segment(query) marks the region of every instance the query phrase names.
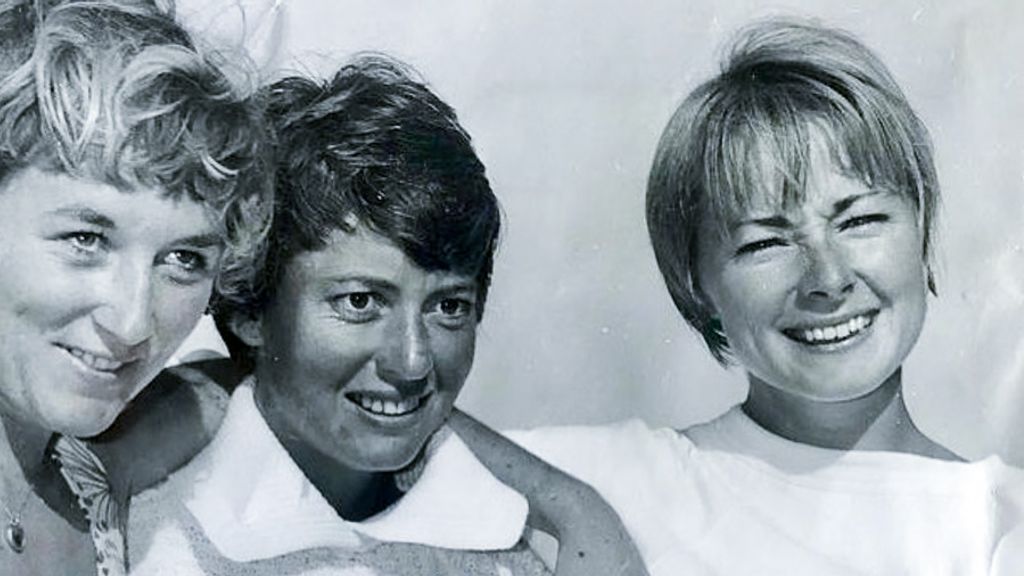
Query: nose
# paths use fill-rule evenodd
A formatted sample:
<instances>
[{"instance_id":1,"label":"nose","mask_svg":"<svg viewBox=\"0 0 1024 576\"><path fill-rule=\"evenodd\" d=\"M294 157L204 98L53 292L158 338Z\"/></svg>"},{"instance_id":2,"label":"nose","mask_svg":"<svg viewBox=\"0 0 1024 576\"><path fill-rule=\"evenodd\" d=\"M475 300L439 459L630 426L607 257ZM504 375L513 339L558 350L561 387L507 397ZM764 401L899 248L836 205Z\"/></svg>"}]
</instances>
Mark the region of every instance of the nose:
<instances>
[{"instance_id":1,"label":"nose","mask_svg":"<svg viewBox=\"0 0 1024 576\"><path fill-rule=\"evenodd\" d=\"M804 254L805 263L799 289L801 297L807 302L819 305L823 304L830 305L842 301L854 290L855 275L842 251L826 240L805 245Z\"/></svg>"},{"instance_id":2,"label":"nose","mask_svg":"<svg viewBox=\"0 0 1024 576\"><path fill-rule=\"evenodd\" d=\"M113 268L113 273L107 278L103 293L103 301L94 314L94 322L104 342L116 352L142 344L151 337L154 329L153 282L153 271L148 262L142 263L126 261Z\"/></svg>"},{"instance_id":3,"label":"nose","mask_svg":"<svg viewBox=\"0 0 1024 576\"><path fill-rule=\"evenodd\" d=\"M423 320L418 313L408 313L403 315L396 315L387 325L384 335L385 340L376 359L377 375L383 380L395 386L424 383L433 369L433 357L430 345L430 338Z\"/></svg>"}]
</instances>

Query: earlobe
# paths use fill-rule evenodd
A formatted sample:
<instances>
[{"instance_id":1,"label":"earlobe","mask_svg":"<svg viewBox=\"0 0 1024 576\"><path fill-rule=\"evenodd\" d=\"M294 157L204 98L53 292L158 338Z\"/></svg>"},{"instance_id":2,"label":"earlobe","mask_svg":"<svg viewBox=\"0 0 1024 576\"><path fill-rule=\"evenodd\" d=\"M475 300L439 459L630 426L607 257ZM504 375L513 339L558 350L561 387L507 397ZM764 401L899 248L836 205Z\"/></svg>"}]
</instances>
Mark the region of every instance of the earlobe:
<instances>
[{"instance_id":1,"label":"earlobe","mask_svg":"<svg viewBox=\"0 0 1024 576\"><path fill-rule=\"evenodd\" d=\"M263 345L263 341L261 327L261 323L258 318L242 313L234 313L229 320L229 327L232 333L246 345L253 348L260 347Z\"/></svg>"}]
</instances>

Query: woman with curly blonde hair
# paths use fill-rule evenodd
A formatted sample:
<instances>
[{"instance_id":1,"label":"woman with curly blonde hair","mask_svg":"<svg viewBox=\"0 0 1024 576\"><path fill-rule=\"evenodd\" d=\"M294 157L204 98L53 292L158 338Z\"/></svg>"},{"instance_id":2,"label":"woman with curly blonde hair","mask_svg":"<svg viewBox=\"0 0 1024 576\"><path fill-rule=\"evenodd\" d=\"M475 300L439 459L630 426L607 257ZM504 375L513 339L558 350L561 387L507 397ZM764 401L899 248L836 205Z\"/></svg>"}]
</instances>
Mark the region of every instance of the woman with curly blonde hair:
<instances>
[{"instance_id":1,"label":"woman with curly blonde hair","mask_svg":"<svg viewBox=\"0 0 1024 576\"><path fill-rule=\"evenodd\" d=\"M80 439L103 432L161 368L205 311L214 288L228 299L246 279L269 223L270 193L264 172L263 133L256 109L167 13L149 2L102 0L83 2L42 0L7 3L0 11L0 270L0 495L0 574L118 574L126 571L123 530L132 472L108 469Z\"/></svg>"}]
</instances>

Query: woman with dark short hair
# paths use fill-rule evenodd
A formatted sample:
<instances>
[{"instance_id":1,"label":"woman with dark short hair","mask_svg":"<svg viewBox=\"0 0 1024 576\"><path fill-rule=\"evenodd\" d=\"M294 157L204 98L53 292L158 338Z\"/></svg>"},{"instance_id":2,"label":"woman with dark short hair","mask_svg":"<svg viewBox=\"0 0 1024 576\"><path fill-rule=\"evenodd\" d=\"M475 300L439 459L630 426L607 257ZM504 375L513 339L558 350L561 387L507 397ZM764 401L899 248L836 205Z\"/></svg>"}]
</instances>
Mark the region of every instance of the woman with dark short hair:
<instances>
[{"instance_id":1,"label":"woman with dark short hair","mask_svg":"<svg viewBox=\"0 0 1024 576\"><path fill-rule=\"evenodd\" d=\"M264 166L263 132L258 109L236 89L172 17L149 2L102 0L82 2L40 1L5 2L0 11L0 270L0 530L0 574L37 575L70 574L112 576L125 573L124 527L129 497L142 462L102 461L81 439L104 431L157 373L201 317L215 287L225 299L233 298L258 255L272 204ZM165 447L150 444L149 452L161 453Z\"/></svg>"},{"instance_id":2,"label":"woman with dark short hair","mask_svg":"<svg viewBox=\"0 0 1024 576\"><path fill-rule=\"evenodd\" d=\"M277 137L276 206L266 262L245 300L221 302L214 313L236 364L247 377L233 392L224 421L208 448L161 486L141 495L133 512L130 536L138 574L545 574L548 570L522 539L527 518L560 539L558 574L644 574L643 568L612 510L590 489L513 447L452 408L472 366L477 326L483 314L500 224L499 206L469 139L452 110L406 67L384 56L366 55L346 65L328 82L289 76L267 89L267 115Z\"/></svg>"},{"instance_id":3,"label":"woman with dark short hair","mask_svg":"<svg viewBox=\"0 0 1024 576\"><path fill-rule=\"evenodd\" d=\"M652 430L637 421L605 429L537 430L516 436L525 446L595 486L618 511L654 574L1010 574L1021 570L1007 535L1021 520L1022 474L995 457L968 463L917 429L904 401L901 366L918 339L934 279L931 271L935 214L940 194L928 134L885 66L867 47L845 32L803 22L769 21L740 33L720 73L691 92L668 122L657 149L647 191L647 223L659 267L678 310L720 363L739 365L747 374L750 392L745 402L712 421L682 431Z\"/></svg>"}]
</instances>

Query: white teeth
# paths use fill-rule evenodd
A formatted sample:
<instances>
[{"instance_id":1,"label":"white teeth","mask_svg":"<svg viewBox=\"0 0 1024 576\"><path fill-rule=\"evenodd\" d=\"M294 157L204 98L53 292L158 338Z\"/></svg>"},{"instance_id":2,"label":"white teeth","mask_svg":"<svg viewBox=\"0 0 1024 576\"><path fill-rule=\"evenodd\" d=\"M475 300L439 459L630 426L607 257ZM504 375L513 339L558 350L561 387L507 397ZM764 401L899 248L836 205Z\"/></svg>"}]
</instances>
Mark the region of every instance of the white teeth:
<instances>
[{"instance_id":1,"label":"white teeth","mask_svg":"<svg viewBox=\"0 0 1024 576\"><path fill-rule=\"evenodd\" d=\"M419 399L413 398L398 401L377 399L361 394L353 394L352 397L363 409L374 414L379 415L395 416L402 415L412 412L418 408L420 403Z\"/></svg>"},{"instance_id":2,"label":"white teeth","mask_svg":"<svg viewBox=\"0 0 1024 576\"><path fill-rule=\"evenodd\" d=\"M804 329L799 334L802 340L808 343L829 343L845 339L861 331L872 323L871 317L861 315L839 324L822 328Z\"/></svg>"},{"instance_id":3,"label":"white teeth","mask_svg":"<svg viewBox=\"0 0 1024 576\"><path fill-rule=\"evenodd\" d=\"M124 365L124 363L109 358L101 357L94 355L77 348L64 348L71 354L91 368L100 371L115 371Z\"/></svg>"}]
</instances>

